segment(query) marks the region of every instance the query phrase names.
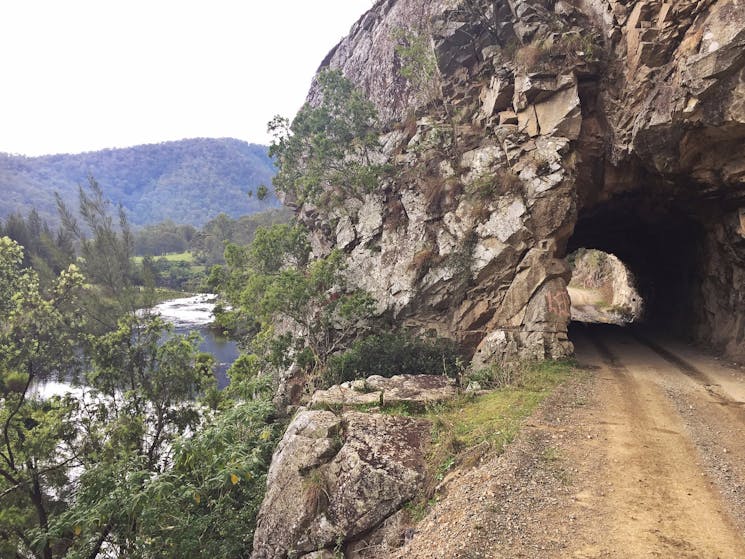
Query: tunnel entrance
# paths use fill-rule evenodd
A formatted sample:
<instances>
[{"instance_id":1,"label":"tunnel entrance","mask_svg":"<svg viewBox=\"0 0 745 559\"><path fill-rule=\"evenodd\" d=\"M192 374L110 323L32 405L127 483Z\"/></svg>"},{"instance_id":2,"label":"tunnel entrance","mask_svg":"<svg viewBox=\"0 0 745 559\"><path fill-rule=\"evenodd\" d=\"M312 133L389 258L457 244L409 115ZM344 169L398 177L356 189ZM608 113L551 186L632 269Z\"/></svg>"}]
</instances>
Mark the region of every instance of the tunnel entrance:
<instances>
[{"instance_id":1,"label":"tunnel entrance","mask_svg":"<svg viewBox=\"0 0 745 559\"><path fill-rule=\"evenodd\" d=\"M629 321L653 329L663 329L678 336L689 337L693 332L691 326L698 321L698 317L704 231L697 216L692 212L674 204L671 199L642 198L636 193L616 196L610 200L581 211L573 234L567 246L568 255L598 254L587 249L614 255L627 267L633 279L633 287L643 304Z\"/></svg>"},{"instance_id":2,"label":"tunnel entrance","mask_svg":"<svg viewBox=\"0 0 745 559\"><path fill-rule=\"evenodd\" d=\"M612 254L595 249L580 248L567 256L572 273L571 281L567 287L571 303L571 322L611 324L623 326L635 323L642 318L644 309L643 300L636 287L636 282L633 274L621 260Z\"/></svg>"}]
</instances>

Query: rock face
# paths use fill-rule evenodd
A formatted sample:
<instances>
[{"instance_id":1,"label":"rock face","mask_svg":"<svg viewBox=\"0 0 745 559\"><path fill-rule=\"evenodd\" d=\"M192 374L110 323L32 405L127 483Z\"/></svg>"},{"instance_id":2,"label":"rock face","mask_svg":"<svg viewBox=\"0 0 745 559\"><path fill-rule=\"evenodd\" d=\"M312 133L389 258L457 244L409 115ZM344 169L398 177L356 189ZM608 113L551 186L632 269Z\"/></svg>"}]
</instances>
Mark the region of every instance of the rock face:
<instances>
[{"instance_id":1,"label":"rock face","mask_svg":"<svg viewBox=\"0 0 745 559\"><path fill-rule=\"evenodd\" d=\"M375 101L388 129L381 139L382 155L397 171L362 202L352 202L323 217L313 208L299 208L299 216L313 233L313 249L318 256L337 246L348 254L350 281L375 295L381 310L409 325L453 338L470 347L477 362L527 357L562 357L573 352L566 333L569 317L567 250L583 246L612 252L628 264L647 303L649 319L681 325L687 333L745 358L745 161L745 11L740 0L590 0L582 3L563 0L447 1L389 0L378 1L323 63L340 69ZM437 95L427 97L400 76L401 61L395 50L397 28L430 35L441 87Z\"/></svg>"},{"instance_id":2,"label":"rock face","mask_svg":"<svg viewBox=\"0 0 745 559\"><path fill-rule=\"evenodd\" d=\"M302 411L293 420L274 454L267 481L267 492L262 505L254 538L253 558L327 557L335 549L354 549L356 541L377 531L394 540L402 539L404 535L394 528L398 526L394 513L421 492L425 477L424 450L430 436L430 424L426 420L371 413L348 411L339 415L326 411ZM365 557L361 551L350 556Z\"/></svg>"},{"instance_id":3,"label":"rock face","mask_svg":"<svg viewBox=\"0 0 745 559\"><path fill-rule=\"evenodd\" d=\"M368 95L378 106L381 117L389 122L399 120L406 114L412 104L417 103L418 93L400 74L400 62L395 52L398 41L398 37L402 30L420 30L426 28L428 20L435 14L439 13L448 2L444 0L412 0L404 2L393 0L383 0L375 3L372 9L363 15L351 29L349 35L330 51L321 65L338 68L348 74L355 74L358 85L364 88ZM309 96L311 101L319 94L313 87ZM359 72L362 67L365 71Z\"/></svg>"},{"instance_id":4,"label":"rock face","mask_svg":"<svg viewBox=\"0 0 745 559\"><path fill-rule=\"evenodd\" d=\"M298 217L309 228L314 253L320 257L336 247L346 252L349 282L372 293L380 311L409 326L457 340L471 351L475 364L524 358L564 357L573 351L566 332L570 316L568 253L583 246L615 254L628 267L645 302L645 318L745 359L745 7L742 0L379 0L322 64L341 69L377 106L384 124L380 157L396 171L362 201L356 199L324 212L309 206L297 207ZM350 557L361 557L369 543L397 546L403 537L400 507L420 491L425 477L423 453L430 427L424 420L347 410L339 414L317 410L298 413L274 455L254 542L253 558L326 557L339 548ZM381 398L412 401L410 380L367 379L367 383L342 385L315 395L314 405L376 404ZM403 80L395 43L408 34L427 34L438 73L437 89ZM452 388L447 383L433 387L432 398L444 397Z\"/></svg>"}]
</instances>

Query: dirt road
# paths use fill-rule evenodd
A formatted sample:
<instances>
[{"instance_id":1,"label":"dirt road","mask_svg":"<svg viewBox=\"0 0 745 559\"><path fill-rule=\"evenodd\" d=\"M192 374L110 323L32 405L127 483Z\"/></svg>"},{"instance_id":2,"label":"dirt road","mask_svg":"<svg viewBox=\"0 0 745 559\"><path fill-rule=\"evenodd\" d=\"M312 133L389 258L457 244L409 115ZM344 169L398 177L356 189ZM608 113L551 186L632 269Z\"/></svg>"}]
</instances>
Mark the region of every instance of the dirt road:
<instances>
[{"instance_id":1,"label":"dirt road","mask_svg":"<svg viewBox=\"0 0 745 559\"><path fill-rule=\"evenodd\" d=\"M588 480L605 489L587 504L602 513L604 540L578 551L575 556L745 558L744 522L745 518L745 408L745 375L741 370L726 367L716 360L680 344L645 334L636 334L622 328L579 328L575 338L578 361L596 371L595 402L586 420L602 426L600 452L603 456L604 468Z\"/></svg>"},{"instance_id":2,"label":"dirt road","mask_svg":"<svg viewBox=\"0 0 745 559\"><path fill-rule=\"evenodd\" d=\"M571 302L571 320L583 322L622 325L627 321L616 312L610 310L610 301L607 294L598 289L583 288L575 286L569 286L567 289Z\"/></svg>"},{"instance_id":3,"label":"dirt road","mask_svg":"<svg viewBox=\"0 0 745 559\"><path fill-rule=\"evenodd\" d=\"M690 347L661 338L613 326L580 327L573 335L578 359L590 378L558 392L526 426L520 438L501 456L464 473L449 486L446 495L418 527L415 536L398 557L493 558L651 558L745 559L745 370L729 366Z\"/></svg>"}]
</instances>

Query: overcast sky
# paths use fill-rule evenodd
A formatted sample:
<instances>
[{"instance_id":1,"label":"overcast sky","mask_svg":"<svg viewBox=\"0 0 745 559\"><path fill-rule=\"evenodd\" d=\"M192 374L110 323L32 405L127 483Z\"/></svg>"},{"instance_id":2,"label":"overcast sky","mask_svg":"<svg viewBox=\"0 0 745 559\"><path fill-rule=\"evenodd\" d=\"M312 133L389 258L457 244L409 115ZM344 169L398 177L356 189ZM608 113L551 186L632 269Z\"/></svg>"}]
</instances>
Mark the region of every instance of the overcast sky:
<instances>
[{"instance_id":1,"label":"overcast sky","mask_svg":"<svg viewBox=\"0 0 745 559\"><path fill-rule=\"evenodd\" d=\"M311 79L321 60L373 2L369 0L4 0L0 4L0 151L30 155L78 152L195 137L231 137L267 144L266 124L273 115L293 116L304 100Z\"/></svg>"}]
</instances>

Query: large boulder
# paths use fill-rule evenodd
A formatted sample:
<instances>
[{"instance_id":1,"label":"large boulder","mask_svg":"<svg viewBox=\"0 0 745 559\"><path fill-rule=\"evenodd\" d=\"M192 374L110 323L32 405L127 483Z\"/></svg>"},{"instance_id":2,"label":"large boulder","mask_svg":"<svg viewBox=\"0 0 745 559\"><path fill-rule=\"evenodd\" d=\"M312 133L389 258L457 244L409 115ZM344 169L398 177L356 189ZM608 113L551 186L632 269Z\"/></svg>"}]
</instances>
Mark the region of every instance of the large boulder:
<instances>
[{"instance_id":1,"label":"large boulder","mask_svg":"<svg viewBox=\"0 0 745 559\"><path fill-rule=\"evenodd\" d=\"M310 553L321 552L310 557L324 557L325 550L339 549L381 525L404 504L419 494L425 479L424 452L430 437L430 423L424 419L349 411L339 415L326 411L302 411L293 419L274 455L267 479L267 492L263 501L254 538L253 559L300 557Z\"/></svg>"}]
</instances>

